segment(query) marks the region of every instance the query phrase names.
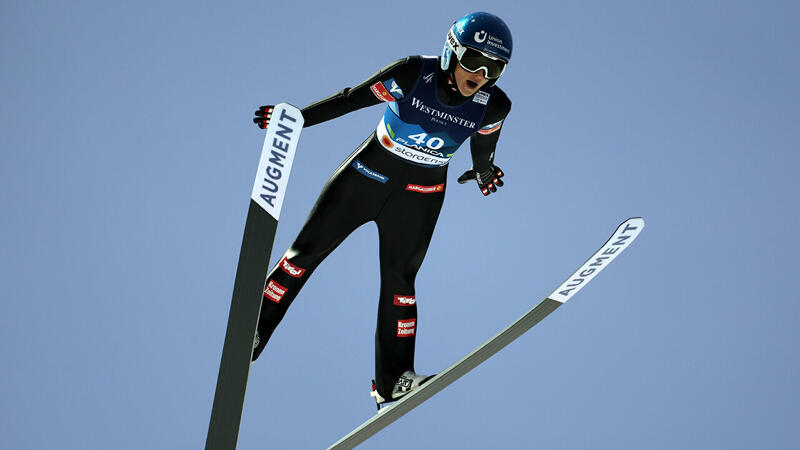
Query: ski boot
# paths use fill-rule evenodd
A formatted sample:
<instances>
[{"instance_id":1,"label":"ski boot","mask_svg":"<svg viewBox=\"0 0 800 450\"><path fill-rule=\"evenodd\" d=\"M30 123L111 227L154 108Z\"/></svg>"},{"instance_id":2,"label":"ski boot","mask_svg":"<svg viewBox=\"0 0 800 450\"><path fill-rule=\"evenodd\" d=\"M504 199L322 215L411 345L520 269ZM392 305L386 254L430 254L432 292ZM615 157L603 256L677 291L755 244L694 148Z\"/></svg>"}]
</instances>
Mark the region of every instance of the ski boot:
<instances>
[{"instance_id":1,"label":"ski boot","mask_svg":"<svg viewBox=\"0 0 800 450\"><path fill-rule=\"evenodd\" d=\"M376 399L376 400L378 410L380 413L382 405L389 402L396 401L414 389L420 386L435 376L435 375L428 376L415 374L413 371L407 371L403 373L395 384L391 395L391 399L385 399L378 393L375 380L372 380L372 389L370 395Z\"/></svg>"}]
</instances>

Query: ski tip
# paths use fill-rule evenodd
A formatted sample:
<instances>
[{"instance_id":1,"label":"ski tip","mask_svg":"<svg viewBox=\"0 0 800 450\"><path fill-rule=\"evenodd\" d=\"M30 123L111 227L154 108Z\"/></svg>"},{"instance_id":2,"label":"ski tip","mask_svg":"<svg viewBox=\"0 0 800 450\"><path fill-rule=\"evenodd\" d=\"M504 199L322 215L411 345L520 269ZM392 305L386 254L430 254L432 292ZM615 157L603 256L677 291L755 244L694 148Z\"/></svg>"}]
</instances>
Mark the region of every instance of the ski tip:
<instances>
[{"instance_id":1,"label":"ski tip","mask_svg":"<svg viewBox=\"0 0 800 450\"><path fill-rule=\"evenodd\" d=\"M622 234L623 235L630 235L631 241L636 238L645 226L645 220L641 217L631 217L620 224L612 237Z\"/></svg>"},{"instance_id":2,"label":"ski tip","mask_svg":"<svg viewBox=\"0 0 800 450\"><path fill-rule=\"evenodd\" d=\"M304 121L304 117L303 117L301 109L294 105L287 102L282 102L274 105L275 111L274 109L273 113L276 117L278 115L274 113L279 109L283 109L293 113L298 116Z\"/></svg>"},{"instance_id":3,"label":"ski tip","mask_svg":"<svg viewBox=\"0 0 800 450\"><path fill-rule=\"evenodd\" d=\"M645 225L645 221L643 217L631 217L624 221L620 226L620 227L629 226L633 226L639 228L643 228Z\"/></svg>"}]
</instances>

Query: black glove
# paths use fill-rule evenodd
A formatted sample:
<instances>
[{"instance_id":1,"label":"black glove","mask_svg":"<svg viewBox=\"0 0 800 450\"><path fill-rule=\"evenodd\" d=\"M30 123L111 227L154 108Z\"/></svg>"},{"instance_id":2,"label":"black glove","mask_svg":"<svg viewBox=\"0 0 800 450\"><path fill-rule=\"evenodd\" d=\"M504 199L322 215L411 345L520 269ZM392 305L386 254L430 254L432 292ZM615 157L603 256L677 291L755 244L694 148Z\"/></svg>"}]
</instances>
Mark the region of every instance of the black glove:
<instances>
[{"instance_id":1,"label":"black glove","mask_svg":"<svg viewBox=\"0 0 800 450\"><path fill-rule=\"evenodd\" d=\"M256 117L253 120L254 123L258 125L262 129L266 129L269 123L272 114L274 109L274 105L268 105L264 106L260 106L258 110L254 113Z\"/></svg>"},{"instance_id":2,"label":"black glove","mask_svg":"<svg viewBox=\"0 0 800 450\"><path fill-rule=\"evenodd\" d=\"M457 181L461 184L463 184L470 180L475 179L477 182L479 188L485 197L491 193L497 191L497 187L500 187L504 185L503 181L500 179L505 175L500 168L492 164L490 164L489 168L481 172L470 169L460 176Z\"/></svg>"}]
</instances>

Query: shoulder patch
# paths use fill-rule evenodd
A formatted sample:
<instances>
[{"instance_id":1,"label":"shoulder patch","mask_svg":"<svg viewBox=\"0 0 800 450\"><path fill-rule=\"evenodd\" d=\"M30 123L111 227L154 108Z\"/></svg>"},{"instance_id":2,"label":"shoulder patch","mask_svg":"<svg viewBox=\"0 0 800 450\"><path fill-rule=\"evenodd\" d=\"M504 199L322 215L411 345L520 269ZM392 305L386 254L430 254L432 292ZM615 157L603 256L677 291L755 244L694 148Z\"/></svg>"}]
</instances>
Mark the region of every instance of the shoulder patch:
<instances>
[{"instance_id":1,"label":"shoulder patch","mask_svg":"<svg viewBox=\"0 0 800 450\"><path fill-rule=\"evenodd\" d=\"M387 80L378 82L369 87L373 94L382 102L393 102L399 100L404 97L403 91L394 79L395 78L390 78Z\"/></svg>"},{"instance_id":2,"label":"shoulder patch","mask_svg":"<svg viewBox=\"0 0 800 450\"><path fill-rule=\"evenodd\" d=\"M384 102L394 102L396 99L391 95L389 91L383 83L379 81L372 85L370 88L374 95L380 100Z\"/></svg>"},{"instance_id":3,"label":"shoulder patch","mask_svg":"<svg viewBox=\"0 0 800 450\"><path fill-rule=\"evenodd\" d=\"M503 121L504 120L500 120L500 121L481 127L478 131L479 134L486 135L491 134L497 131L501 128Z\"/></svg>"},{"instance_id":4,"label":"shoulder patch","mask_svg":"<svg viewBox=\"0 0 800 450\"><path fill-rule=\"evenodd\" d=\"M404 94L402 90L394 79L394 78L389 79L389 80L382 83L383 85L394 99L398 100L403 98Z\"/></svg>"}]
</instances>

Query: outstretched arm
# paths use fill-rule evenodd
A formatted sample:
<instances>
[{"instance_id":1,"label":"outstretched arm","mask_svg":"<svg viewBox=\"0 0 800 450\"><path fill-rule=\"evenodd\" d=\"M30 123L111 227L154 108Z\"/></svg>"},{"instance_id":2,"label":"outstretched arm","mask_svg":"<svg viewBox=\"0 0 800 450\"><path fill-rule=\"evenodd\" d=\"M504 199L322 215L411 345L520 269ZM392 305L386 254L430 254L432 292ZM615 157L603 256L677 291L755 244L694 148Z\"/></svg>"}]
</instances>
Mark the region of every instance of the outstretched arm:
<instances>
[{"instance_id":1,"label":"outstretched arm","mask_svg":"<svg viewBox=\"0 0 800 450\"><path fill-rule=\"evenodd\" d=\"M420 56L410 56L387 65L366 80L352 88L348 87L326 98L311 104L302 109L302 113L305 120L304 127L306 127L330 120L348 113L354 111L386 101L394 101L397 97L391 92L392 86L391 82L394 81L399 89L404 93L409 93L419 75L422 60ZM261 128L265 128L269 121L273 105L262 106L256 113L256 117L252 120Z\"/></svg>"}]
</instances>

